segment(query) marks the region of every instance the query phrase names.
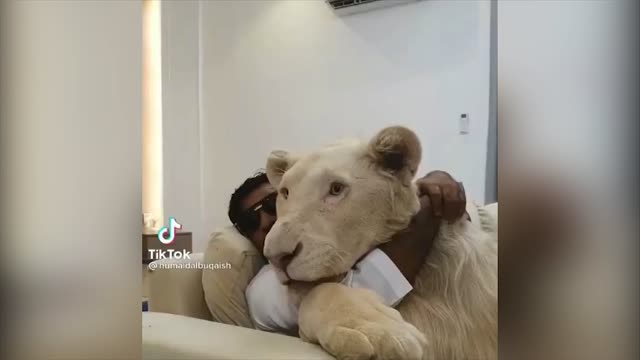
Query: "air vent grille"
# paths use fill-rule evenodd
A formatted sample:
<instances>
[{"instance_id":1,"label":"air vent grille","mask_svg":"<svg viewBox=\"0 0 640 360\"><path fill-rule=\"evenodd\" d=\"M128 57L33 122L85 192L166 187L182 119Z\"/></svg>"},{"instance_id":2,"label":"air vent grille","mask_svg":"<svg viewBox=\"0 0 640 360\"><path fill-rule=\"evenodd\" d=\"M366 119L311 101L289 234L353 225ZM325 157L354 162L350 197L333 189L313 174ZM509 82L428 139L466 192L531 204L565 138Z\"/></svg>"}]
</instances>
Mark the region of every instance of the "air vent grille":
<instances>
[{"instance_id":1,"label":"air vent grille","mask_svg":"<svg viewBox=\"0 0 640 360\"><path fill-rule=\"evenodd\" d=\"M366 12L372 10L404 4L421 0L325 0L327 4L329 4L338 15L345 15Z\"/></svg>"},{"instance_id":2,"label":"air vent grille","mask_svg":"<svg viewBox=\"0 0 640 360\"><path fill-rule=\"evenodd\" d=\"M335 9L341 9L364 4L368 3L379 2L383 0L327 0L328 3Z\"/></svg>"}]
</instances>

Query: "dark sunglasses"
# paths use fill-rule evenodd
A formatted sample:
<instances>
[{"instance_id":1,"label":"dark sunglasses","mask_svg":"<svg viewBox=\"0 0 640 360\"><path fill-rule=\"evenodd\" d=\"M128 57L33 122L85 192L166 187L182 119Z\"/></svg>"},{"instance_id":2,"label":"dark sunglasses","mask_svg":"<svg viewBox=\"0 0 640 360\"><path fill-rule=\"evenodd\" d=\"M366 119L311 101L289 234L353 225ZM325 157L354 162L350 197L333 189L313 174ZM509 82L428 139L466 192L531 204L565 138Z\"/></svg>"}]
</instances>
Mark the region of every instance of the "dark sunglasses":
<instances>
[{"instance_id":1,"label":"dark sunglasses","mask_svg":"<svg viewBox=\"0 0 640 360\"><path fill-rule=\"evenodd\" d=\"M259 228L261 219L260 211L264 211L268 215L276 216L276 203L277 193L274 192L264 198L241 213L237 223L235 225L243 234L251 234Z\"/></svg>"}]
</instances>

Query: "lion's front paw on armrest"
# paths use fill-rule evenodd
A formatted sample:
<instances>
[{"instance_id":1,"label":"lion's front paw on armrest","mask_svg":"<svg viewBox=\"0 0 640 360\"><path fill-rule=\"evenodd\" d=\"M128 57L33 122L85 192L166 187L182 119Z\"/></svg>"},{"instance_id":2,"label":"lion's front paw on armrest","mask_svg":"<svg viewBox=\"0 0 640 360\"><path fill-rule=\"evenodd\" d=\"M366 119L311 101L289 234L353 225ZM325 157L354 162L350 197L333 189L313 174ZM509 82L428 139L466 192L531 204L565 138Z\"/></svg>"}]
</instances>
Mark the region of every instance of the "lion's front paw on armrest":
<instances>
[{"instance_id":1,"label":"lion's front paw on armrest","mask_svg":"<svg viewBox=\"0 0 640 360\"><path fill-rule=\"evenodd\" d=\"M338 359L394 359L421 360L426 342L424 335L412 325L404 321L398 311L383 304L376 294L366 289L350 288L340 284L322 284L313 289L301 303L299 314L300 335L303 340L319 344Z\"/></svg>"}]
</instances>

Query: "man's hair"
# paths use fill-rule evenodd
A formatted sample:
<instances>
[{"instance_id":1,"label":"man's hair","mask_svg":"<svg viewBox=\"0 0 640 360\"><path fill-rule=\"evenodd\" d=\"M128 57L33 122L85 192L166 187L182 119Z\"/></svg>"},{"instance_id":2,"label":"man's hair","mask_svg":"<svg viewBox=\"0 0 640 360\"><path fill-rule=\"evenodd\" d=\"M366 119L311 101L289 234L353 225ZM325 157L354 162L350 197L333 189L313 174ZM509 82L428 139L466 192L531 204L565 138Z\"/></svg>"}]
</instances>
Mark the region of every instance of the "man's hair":
<instances>
[{"instance_id":1,"label":"man's hair","mask_svg":"<svg viewBox=\"0 0 640 360\"><path fill-rule=\"evenodd\" d=\"M268 183L269 181L265 172L260 171L255 174L244 181L234 192L231 196L229 204L228 215L230 220L234 225L237 224L241 216L243 209L241 204L244 198L253 191L265 183Z\"/></svg>"}]
</instances>

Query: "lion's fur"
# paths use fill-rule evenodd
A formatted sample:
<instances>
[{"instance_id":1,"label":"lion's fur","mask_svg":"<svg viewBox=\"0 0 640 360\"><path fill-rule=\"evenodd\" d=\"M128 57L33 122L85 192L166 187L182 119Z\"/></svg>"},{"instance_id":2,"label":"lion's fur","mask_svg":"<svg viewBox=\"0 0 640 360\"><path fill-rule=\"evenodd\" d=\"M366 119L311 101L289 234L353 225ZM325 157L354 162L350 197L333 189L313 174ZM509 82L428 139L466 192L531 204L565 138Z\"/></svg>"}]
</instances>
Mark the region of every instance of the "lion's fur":
<instances>
[{"instance_id":1,"label":"lion's fur","mask_svg":"<svg viewBox=\"0 0 640 360\"><path fill-rule=\"evenodd\" d=\"M301 244L300 251L287 269L288 274L293 280L310 281L333 276L346 272L367 252L391 238L393 234L407 226L419 207L416 189L412 182L421 157L420 143L414 133L402 127L391 127L383 130L369 142L347 142L338 144L295 158L285 152L273 152L266 169L270 180L278 190L287 187L289 193L288 200L278 196L278 221L266 239L265 256L270 257L289 252ZM404 319L423 332L427 340L422 359L497 359L497 234L484 231L479 224L462 220L452 224L443 224L423 267L414 284L414 290L396 307ZM326 194L332 183L338 181L347 184L349 192L343 196L330 196Z\"/></svg>"},{"instance_id":2,"label":"lion's fur","mask_svg":"<svg viewBox=\"0 0 640 360\"><path fill-rule=\"evenodd\" d=\"M425 349L424 359L497 359L497 244L495 235L484 232L474 224L460 222L452 225L443 225L430 253L414 284L414 292L408 295L397 308L405 320L413 324L424 333L430 344Z\"/></svg>"}]
</instances>

